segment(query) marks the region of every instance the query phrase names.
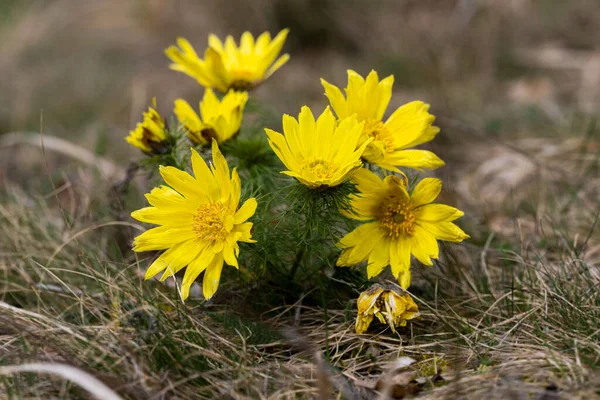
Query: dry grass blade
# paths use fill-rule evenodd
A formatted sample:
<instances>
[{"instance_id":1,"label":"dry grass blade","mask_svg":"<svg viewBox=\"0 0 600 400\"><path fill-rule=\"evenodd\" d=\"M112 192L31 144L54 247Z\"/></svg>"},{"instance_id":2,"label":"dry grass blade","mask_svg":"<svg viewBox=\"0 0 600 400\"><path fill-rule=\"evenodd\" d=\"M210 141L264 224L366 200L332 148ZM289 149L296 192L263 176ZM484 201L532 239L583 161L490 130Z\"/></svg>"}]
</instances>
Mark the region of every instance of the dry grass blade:
<instances>
[{"instance_id":1,"label":"dry grass blade","mask_svg":"<svg viewBox=\"0 0 600 400\"><path fill-rule=\"evenodd\" d=\"M334 385L345 399L354 400L360 400L360 396L355 389L348 382L343 376L336 372L334 368L326 361L321 351L308 342L306 338L302 337L295 329L287 328L282 332L289 341L302 352L310 356L312 360L318 368L318 383L320 399L325 400L331 397L329 388L330 384Z\"/></svg>"},{"instance_id":2,"label":"dry grass blade","mask_svg":"<svg viewBox=\"0 0 600 400\"><path fill-rule=\"evenodd\" d=\"M8 375L26 372L41 373L56 375L71 381L75 383L86 390L95 397L100 400L122 400L122 398L104 384L90 374L68 365L60 364L32 363L0 367L0 375Z\"/></svg>"},{"instance_id":3,"label":"dry grass blade","mask_svg":"<svg viewBox=\"0 0 600 400\"><path fill-rule=\"evenodd\" d=\"M372 400L418 394L418 399L595 399L600 395L600 157L600 29L599 0L401 1L268 0L217 2L184 0L165 2L1 0L0 31L3 38L0 65L0 234L0 399L29 398L77 400L83 398L164 400L233 399L290 400L347 398ZM304 221L292 215L288 202L270 199L285 191L280 163L265 142L264 127L279 127L282 113L293 113L304 104L322 109L327 102L319 77L343 87L348 67L364 75L371 69L395 79L386 118L402 105L418 99L430 104L440 130L434 141L417 146L438 154L447 165L434 171L408 172L416 181L426 175L442 178L444 185L440 201L465 211L458 223L472 238L460 245L443 245L434 267L424 268L413 258L411 291L422 315L394 333L376 320L365 334L355 334L356 297L369 283L364 268L335 268L337 228L321 238L300 233ZM210 33L237 38L246 30L255 33L290 27L284 49L292 59L252 94L243 114L244 125L226 153L240 173L244 197L262 190L252 232L258 241L242 250L238 270L224 267L219 292L208 303L194 295L183 305L175 287L181 272L164 284L142 279L157 252L135 257L130 242L142 227L130 220L130 212L147 204L143 196L159 177L152 160L122 140L155 96L162 116L170 118L176 98L197 103L205 90L188 77L170 70L163 50L184 35L201 55ZM79 387L87 371L109 390L96 395ZM293 220L288 226L271 224L267 209ZM281 281L289 265L298 265L297 279ZM416 362L394 371L407 358Z\"/></svg>"},{"instance_id":4,"label":"dry grass blade","mask_svg":"<svg viewBox=\"0 0 600 400\"><path fill-rule=\"evenodd\" d=\"M0 148L6 148L18 145L38 146L66 156L90 166L97 167L103 175L109 179L122 179L125 175L125 170L121 167L109 160L98 156L86 149L67 140L57 137L44 134L42 139L39 133L29 132L12 132L0 136Z\"/></svg>"}]
</instances>

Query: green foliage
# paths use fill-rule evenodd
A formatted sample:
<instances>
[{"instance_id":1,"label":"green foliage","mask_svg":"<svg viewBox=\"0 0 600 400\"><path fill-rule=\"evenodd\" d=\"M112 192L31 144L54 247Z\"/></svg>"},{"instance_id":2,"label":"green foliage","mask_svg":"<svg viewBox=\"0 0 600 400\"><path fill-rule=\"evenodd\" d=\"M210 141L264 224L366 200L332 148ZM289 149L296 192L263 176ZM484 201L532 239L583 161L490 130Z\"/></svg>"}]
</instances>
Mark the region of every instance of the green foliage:
<instances>
[{"instance_id":1,"label":"green foliage","mask_svg":"<svg viewBox=\"0 0 600 400\"><path fill-rule=\"evenodd\" d=\"M232 157L240 175L244 182L243 191L258 194L264 194L268 193L277 187L278 172L280 168L280 162L270 148L266 139L266 134L253 136L247 139L242 138L225 143L222 147L223 154L227 157Z\"/></svg>"}]
</instances>

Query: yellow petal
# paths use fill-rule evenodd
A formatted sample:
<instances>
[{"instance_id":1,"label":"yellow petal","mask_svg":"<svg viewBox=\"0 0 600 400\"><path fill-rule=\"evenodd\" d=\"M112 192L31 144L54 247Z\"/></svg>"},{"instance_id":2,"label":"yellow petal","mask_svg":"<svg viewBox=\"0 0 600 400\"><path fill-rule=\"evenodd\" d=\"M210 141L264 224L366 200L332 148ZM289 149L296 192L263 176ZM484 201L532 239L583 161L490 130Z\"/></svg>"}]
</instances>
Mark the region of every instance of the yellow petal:
<instances>
[{"instance_id":1,"label":"yellow petal","mask_svg":"<svg viewBox=\"0 0 600 400\"><path fill-rule=\"evenodd\" d=\"M199 273L203 271L210 262L215 255L211 253L207 250L208 244L206 242L199 245L201 246L200 250L196 256L192 261L188 263L186 271L190 270L190 274L195 271ZM177 265L177 268L167 268L162 275L159 280L162 282L168 278L172 277L184 267L187 266L185 265Z\"/></svg>"},{"instance_id":2,"label":"yellow petal","mask_svg":"<svg viewBox=\"0 0 600 400\"><path fill-rule=\"evenodd\" d=\"M364 94L364 90L365 80L359 74L352 70L348 70L348 82L346 90L347 110L348 115L357 114L358 120L365 120L374 117L368 114L367 103Z\"/></svg>"},{"instance_id":3,"label":"yellow petal","mask_svg":"<svg viewBox=\"0 0 600 400\"><path fill-rule=\"evenodd\" d=\"M410 269L410 264L411 246L411 242L407 237L400 236L400 237L392 241L390 247L390 262L392 273L395 278L398 278L401 273Z\"/></svg>"},{"instance_id":4,"label":"yellow petal","mask_svg":"<svg viewBox=\"0 0 600 400\"><path fill-rule=\"evenodd\" d=\"M407 188L406 183L406 177L402 175L401 176L391 175L387 175L383 181L385 186L388 193L393 193L395 197L397 197L404 202L409 201L410 197L406 189Z\"/></svg>"},{"instance_id":5,"label":"yellow petal","mask_svg":"<svg viewBox=\"0 0 600 400\"><path fill-rule=\"evenodd\" d=\"M352 157L355 150L358 144L358 139L360 136L363 128L358 122L355 115L340 120L334 134L334 144L332 148L331 156L334 158L334 162L340 163L347 160Z\"/></svg>"},{"instance_id":6,"label":"yellow petal","mask_svg":"<svg viewBox=\"0 0 600 400\"><path fill-rule=\"evenodd\" d=\"M178 38L177 43L181 48L181 50L175 46L171 46L165 50L165 55L174 62L170 66L171 69L184 73L191 77L195 78L199 83L210 88L214 83L214 77L211 76L211 72L204 61L200 59L188 41L183 38Z\"/></svg>"},{"instance_id":7,"label":"yellow petal","mask_svg":"<svg viewBox=\"0 0 600 400\"><path fill-rule=\"evenodd\" d=\"M182 37L178 37L177 40L177 44L184 52L185 53L190 56L197 57L197 54L194 49L192 45L186 39Z\"/></svg>"},{"instance_id":8,"label":"yellow petal","mask_svg":"<svg viewBox=\"0 0 600 400\"><path fill-rule=\"evenodd\" d=\"M368 328L373 319L373 314L366 315L358 314L356 321L355 328L355 330L357 334L361 334L367 331Z\"/></svg>"},{"instance_id":9,"label":"yellow petal","mask_svg":"<svg viewBox=\"0 0 600 400\"><path fill-rule=\"evenodd\" d=\"M380 98L378 88L379 78L377 73L375 70L371 70L369 74L367 75L363 89L362 98L364 110L364 116L371 119L375 120L379 119L377 117L378 107ZM391 95L391 87L390 89L390 97Z\"/></svg>"},{"instance_id":10,"label":"yellow petal","mask_svg":"<svg viewBox=\"0 0 600 400\"><path fill-rule=\"evenodd\" d=\"M220 193L221 197L221 201L225 202L229 200L229 196L231 192L230 170L227 162L225 158L222 154L218 146L217 141L213 139L212 144L212 148L213 164L212 168Z\"/></svg>"},{"instance_id":11,"label":"yellow petal","mask_svg":"<svg viewBox=\"0 0 600 400\"><path fill-rule=\"evenodd\" d=\"M257 202L255 198L249 198L235 214L234 222L236 225L244 222L248 219L253 216L256 210L257 206Z\"/></svg>"},{"instance_id":12,"label":"yellow petal","mask_svg":"<svg viewBox=\"0 0 600 400\"><path fill-rule=\"evenodd\" d=\"M240 44L240 52L245 55L248 55L254 52L254 39L251 33L247 31L246 31L242 34Z\"/></svg>"},{"instance_id":13,"label":"yellow petal","mask_svg":"<svg viewBox=\"0 0 600 400\"><path fill-rule=\"evenodd\" d=\"M182 297L185 301L189 294L189 289L193 283L201 273L205 271L216 261L220 258L221 265L223 261L220 252L215 252L216 247L214 243L207 243L207 245L194 260L190 264L186 270L182 283ZM164 274L161 280L165 278ZM222 243L220 248L223 248Z\"/></svg>"},{"instance_id":14,"label":"yellow petal","mask_svg":"<svg viewBox=\"0 0 600 400\"><path fill-rule=\"evenodd\" d=\"M460 242L471 237L465 233L465 232L452 222L438 222L418 221L418 225L422 227L437 239L452 242Z\"/></svg>"},{"instance_id":15,"label":"yellow petal","mask_svg":"<svg viewBox=\"0 0 600 400\"><path fill-rule=\"evenodd\" d=\"M161 227L152 228L136 237L133 242L133 250L137 252L156 250L162 250L167 249L179 243L195 238L196 236L194 231L188 228L174 228L170 226L159 226Z\"/></svg>"},{"instance_id":16,"label":"yellow petal","mask_svg":"<svg viewBox=\"0 0 600 400\"><path fill-rule=\"evenodd\" d=\"M397 277L398 281L400 285L403 289L407 289L410 287L411 279L411 273L410 269L406 269L408 270L401 271Z\"/></svg>"},{"instance_id":17,"label":"yellow petal","mask_svg":"<svg viewBox=\"0 0 600 400\"><path fill-rule=\"evenodd\" d=\"M237 168L234 168L232 172L231 181L231 192L229 204L229 208L232 213L235 213L238 207L240 199L241 193L241 183L238 172L237 173Z\"/></svg>"},{"instance_id":18,"label":"yellow petal","mask_svg":"<svg viewBox=\"0 0 600 400\"><path fill-rule=\"evenodd\" d=\"M312 155L319 157L327 158L329 154L329 150L332 145L333 137L336 126L336 120L328 105L323 113L318 118L316 122L316 134L313 134L313 140L312 145L314 149L318 149L318 151Z\"/></svg>"},{"instance_id":19,"label":"yellow petal","mask_svg":"<svg viewBox=\"0 0 600 400\"><path fill-rule=\"evenodd\" d=\"M191 175L186 172L170 166L160 166L159 171L165 182L175 190L183 195L187 200L197 200L202 201L206 199L206 195L200 191L200 187L195 179Z\"/></svg>"},{"instance_id":20,"label":"yellow petal","mask_svg":"<svg viewBox=\"0 0 600 400\"><path fill-rule=\"evenodd\" d=\"M390 75L379 82L378 88L379 96L378 101L375 108L375 120L382 120L392 95L392 89L394 81L394 76Z\"/></svg>"},{"instance_id":21,"label":"yellow petal","mask_svg":"<svg viewBox=\"0 0 600 400\"><path fill-rule=\"evenodd\" d=\"M368 260L367 270L368 278L370 279L375 276L379 275L385 267L389 264L390 254L390 238L385 237L378 243L377 243L374 249L371 253Z\"/></svg>"},{"instance_id":22,"label":"yellow petal","mask_svg":"<svg viewBox=\"0 0 600 400\"><path fill-rule=\"evenodd\" d=\"M190 230L193 221L194 209L179 208L182 206L166 208L147 207L137 210L131 213L131 216L135 219L141 222L162 225L177 225L174 227L179 227L190 226Z\"/></svg>"},{"instance_id":23,"label":"yellow petal","mask_svg":"<svg viewBox=\"0 0 600 400\"><path fill-rule=\"evenodd\" d=\"M371 223L363 224L358 227L351 232L345 235L337 244L338 247L343 248L353 247L357 245L365 237L371 235L374 231L379 229L379 223L373 222Z\"/></svg>"},{"instance_id":24,"label":"yellow petal","mask_svg":"<svg viewBox=\"0 0 600 400\"><path fill-rule=\"evenodd\" d=\"M218 189L217 184L214 177L207 164L204 160L195 149L191 149L191 155L192 167L195 179L198 185L202 186L206 192L207 196L210 200L214 201L218 200Z\"/></svg>"},{"instance_id":25,"label":"yellow petal","mask_svg":"<svg viewBox=\"0 0 600 400\"><path fill-rule=\"evenodd\" d=\"M360 294L357 302L358 314L365 314L372 313L372 309L378 299L384 291L382 287L376 284L372 286L368 289Z\"/></svg>"},{"instance_id":26,"label":"yellow petal","mask_svg":"<svg viewBox=\"0 0 600 400\"><path fill-rule=\"evenodd\" d=\"M268 66L272 63L280 52L283 46L289 32L289 29L283 29L275 36L271 42L267 47L263 56L264 58L264 64Z\"/></svg>"},{"instance_id":27,"label":"yellow petal","mask_svg":"<svg viewBox=\"0 0 600 400\"><path fill-rule=\"evenodd\" d=\"M305 152L304 147L302 143L299 139L299 125L297 120L290 115L284 114L282 119L283 129L288 146L291 153L295 159L299 161L307 157L307 153Z\"/></svg>"},{"instance_id":28,"label":"yellow petal","mask_svg":"<svg viewBox=\"0 0 600 400\"><path fill-rule=\"evenodd\" d=\"M181 207L185 205L185 198L180 194L176 191L169 187L164 185L159 187L154 188L151 192L145 195L146 198L151 205L160 208Z\"/></svg>"},{"instance_id":29,"label":"yellow petal","mask_svg":"<svg viewBox=\"0 0 600 400\"><path fill-rule=\"evenodd\" d=\"M223 52L223 45L221 41L216 35L212 34L210 34L208 39L208 43L210 47L211 47L218 52Z\"/></svg>"},{"instance_id":30,"label":"yellow petal","mask_svg":"<svg viewBox=\"0 0 600 400\"><path fill-rule=\"evenodd\" d=\"M290 171L299 170L300 168L294 156L293 156L283 135L265 127L265 131L269 139L269 143L271 147L278 157L283 163Z\"/></svg>"},{"instance_id":31,"label":"yellow petal","mask_svg":"<svg viewBox=\"0 0 600 400\"><path fill-rule=\"evenodd\" d=\"M464 212L450 206L442 204L427 204L418 208L418 220L428 221L433 222L448 221L452 221L464 215Z\"/></svg>"},{"instance_id":32,"label":"yellow petal","mask_svg":"<svg viewBox=\"0 0 600 400\"><path fill-rule=\"evenodd\" d=\"M195 111L192 108L187 101L178 98L175 102L174 114L175 113L180 123L186 127L189 131L199 132L202 128L202 122Z\"/></svg>"},{"instance_id":33,"label":"yellow petal","mask_svg":"<svg viewBox=\"0 0 600 400\"><path fill-rule=\"evenodd\" d=\"M430 203L435 200L441 191L442 183L440 179L434 178L425 178L421 180L413 190L411 194L411 204L415 207Z\"/></svg>"},{"instance_id":34,"label":"yellow petal","mask_svg":"<svg viewBox=\"0 0 600 400\"><path fill-rule=\"evenodd\" d=\"M212 123L216 117L220 114L220 109L221 103L217 97L211 89L207 88L205 91L203 98L200 104L200 109L201 115L203 120L208 123Z\"/></svg>"},{"instance_id":35,"label":"yellow petal","mask_svg":"<svg viewBox=\"0 0 600 400\"><path fill-rule=\"evenodd\" d=\"M347 117L346 100L344 96L339 88L329 83L325 80L321 78L321 83L325 90L325 94L329 101L331 106L334 110L338 118L341 119Z\"/></svg>"},{"instance_id":36,"label":"yellow petal","mask_svg":"<svg viewBox=\"0 0 600 400\"><path fill-rule=\"evenodd\" d=\"M361 168L354 174L352 178L352 182L356 185L358 190L362 193L367 195L371 195L372 193L385 188L382 180L378 175L371 171L365 168Z\"/></svg>"},{"instance_id":37,"label":"yellow petal","mask_svg":"<svg viewBox=\"0 0 600 400\"><path fill-rule=\"evenodd\" d=\"M368 221L376 219L378 212L380 204L381 199L375 195L367 197L361 197L353 198L351 203L352 207L352 211L341 210L341 214L349 218L360 221Z\"/></svg>"},{"instance_id":38,"label":"yellow petal","mask_svg":"<svg viewBox=\"0 0 600 400\"><path fill-rule=\"evenodd\" d=\"M317 154L318 150L313 147L316 142L316 123L312 112L309 107L303 106L299 115L299 139L303 144L308 153L312 155Z\"/></svg>"},{"instance_id":39,"label":"yellow petal","mask_svg":"<svg viewBox=\"0 0 600 400\"><path fill-rule=\"evenodd\" d=\"M223 61L224 53L218 52L214 49L210 47L205 51L206 77L208 84L202 84L208 88L214 88L223 93L227 92L230 84Z\"/></svg>"},{"instance_id":40,"label":"yellow petal","mask_svg":"<svg viewBox=\"0 0 600 400\"><path fill-rule=\"evenodd\" d=\"M213 297L217 290L219 285L224 259L223 261L223 256L220 254L215 257L213 261L207 269L204 275L203 282L203 293L206 300L208 300Z\"/></svg>"},{"instance_id":41,"label":"yellow petal","mask_svg":"<svg viewBox=\"0 0 600 400\"><path fill-rule=\"evenodd\" d=\"M223 256L224 260L227 264L236 268L239 268L238 262L236 257L235 254L234 247L227 244L226 244L223 249Z\"/></svg>"},{"instance_id":42,"label":"yellow petal","mask_svg":"<svg viewBox=\"0 0 600 400\"><path fill-rule=\"evenodd\" d=\"M370 231L369 234L365 234L365 236L361 237L359 242L354 246L348 258L348 262L352 265L358 264L368 259L368 258L375 247L384 237L384 232L380 229L377 228Z\"/></svg>"},{"instance_id":43,"label":"yellow petal","mask_svg":"<svg viewBox=\"0 0 600 400\"><path fill-rule=\"evenodd\" d=\"M231 35L228 35L225 40L224 47L225 54L229 61L235 64L238 64L239 60L238 59L238 51L237 46L234 39Z\"/></svg>"},{"instance_id":44,"label":"yellow petal","mask_svg":"<svg viewBox=\"0 0 600 400\"><path fill-rule=\"evenodd\" d=\"M422 264L429 266L433 265L431 258L437 259L439 255L439 247L435 238L432 234L418 225L415 225L413 235L411 239L411 252Z\"/></svg>"},{"instance_id":45,"label":"yellow petal","mask_svg":"<svg viewBox=\"0 0 600 400\"><path fill-rule=\"evenodd\" d=\"M238 241L250 243L255 243L256 241L251 239L251 232L253 224L252 222L247 222L237 225L235 225L232 232L235 234L236 233L240 233L241 235L238 240Z\"/></svg>"},{"instance_id":46,"label":"yellow petal","mask_svg":"<svg viewBox=\"0 0 600 400\"><path fill-rule=\"evenodd\" d=\"M290 58L289 54L285 54L278 58L277 60L266 72L264 78L265 79L269 78L273 73L279 69L284 65L285 65Z\"/></svg>"},{"instance_id":47,"label":"yellow petal","mask_svg":"<svg viewBox=\"0 0 600 400\"><path fill-rule=\"evenodd\" d=\"M160 272L166 269L169 275L174 274L194 260L201 250L203 246L196 240L192 239L173 246L166 251L150 265L145 274L145 278L146 280L150 279Z\"/></svg>"},{"instance_id":48,"label":"yellow petal","mask_svg":"<svg viewBox=\"0 0 600 400\"><path fill-rule=\"evenodd\" d=\"M390 154L384 155L384 159L379 164L395 166L393 167L400 166L418 169L428 169L433 170L445 165L445 162L432 152L425 150L397 150Z\"/></svg>"},{"instance_id":49,"label":"yellow petal","mask_svg":"<svg viewBox=\"0 0 600 400\"><path fill-rule=\"evenodd\" d=\"M385 126L389 131L393 133L394 141L394 148L402 149L416 146L431 140L439 133L439 128L431 126L435 120L434 116L428 113L429 105L421 101L414 101L398 108L386 121Z\"/></svg>"}]
</instances>

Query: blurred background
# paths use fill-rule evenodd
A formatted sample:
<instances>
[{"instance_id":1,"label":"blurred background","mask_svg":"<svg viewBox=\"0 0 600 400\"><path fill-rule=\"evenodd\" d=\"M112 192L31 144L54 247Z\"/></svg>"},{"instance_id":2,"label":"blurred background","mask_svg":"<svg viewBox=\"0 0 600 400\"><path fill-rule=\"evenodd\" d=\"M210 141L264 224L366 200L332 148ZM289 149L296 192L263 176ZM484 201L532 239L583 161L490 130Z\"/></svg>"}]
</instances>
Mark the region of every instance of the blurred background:
<instances>
[{"instance_id":1,"label":"blurred background","mask_svg":"<svg viewBox=\"0 0 600 400\"><path fill-rule=\"evenodd\" d=\"M424 399L451 398L462 392L464 398L505 398L558 399L563 392L584 400L598 395L600 244L600 39L600 0L0 0L0 302L14 304L10 312L0 311L0 374L3 365L35 359L68 362L86 369L130 398L167 398L171 390L179 399L222 398L226 392L273 394L272 398L299 398L298 393L317 393L314 364L286 350L269 326L300 326L310 346L326 352L345 376L369 379L382 371L374 360L397 360L399 342L405 355L416 356L437 380L442 367L460 368L456 387L443 382ZM296 305L263 312L262 292L241 273L237 279L223 278L217 304L201 303L182 318L172 290L141 283L146 259L138 259L129 246L135 232L129 212L147 203L141 195L152 185L142 176L123 181L131 161L144 157L124 140L155 96L161 115L171 115L176 97L197 105L205 90L190 77L170 70L163 50L183 35L203 54L209 33L239 38L243 31L272 33L291 28L284 50L292 59L252 94L256 102L246 107L245 121L279 130L283 113L296 115L304 104L321 111L327 104L319 77L344 88L347 69L396 76L389 114L407 101L428 101L442 132L427 146L446 161L446 166L430 173L444 180L440 201L466 211L458 223L472 238L460 245L443 247L443 262L432 269L414 268L412 291L419 299L424 318L399 337L391 335L352 335L348 316L354 309L311 308L303 293ZM13 385L17 397L61 398L72 386L26 375ZM1 378L0 393L11 394L10 380ZM216 356L198 352L209 343ZM259 119L250 107L268 115ZM263 248L278 249L275 240ZM290 397L276 395L290 389Z\"/></svg>"},{"instance_id":2,"label":"blurred background","mask_svg":"<svg viewBox=\"0 0 600 400\"><path fill-rule=\"evenodd\" d=\"M364 74L375 68L382 77L395 74L394 94L388 113L403 103L416 99L429 102L443 131L431 146L448 164L436 173L447 176L446 192L460 191L459 207L471 202L481 211L503 204L510 194L512 204L531 195L532 182L542 176L564 181L565 173L558 168L568 152L578 154L583 141L596 152L598 146L586 139L595 134L594 116L600 107L600 3L596 0L399 0L256 0L252 1L130 0L77 1L73 0L3 0L0 4L0 134L18 131L40 132L43 113L43 132L67 139L123 167L138 153L123 140L155 95L160 113L170 115L174 99L182 97L197 105L204 89L188 76L169 70L163 50L183 35L202 53L209 33L239 37L243 31L275 33L288 26L291 30L283 51L291 54L291 60L253 94L263 103L269 105L278 117L282 113L297 114L302 104L322 108L327 104L319 78L344 87L348 67ZM23 180L17 170L39 164L39 150L11 165L0 167L0 179ZM14 159L15 146L3 146L0 157Z\"/></svg>"}]
</instances>

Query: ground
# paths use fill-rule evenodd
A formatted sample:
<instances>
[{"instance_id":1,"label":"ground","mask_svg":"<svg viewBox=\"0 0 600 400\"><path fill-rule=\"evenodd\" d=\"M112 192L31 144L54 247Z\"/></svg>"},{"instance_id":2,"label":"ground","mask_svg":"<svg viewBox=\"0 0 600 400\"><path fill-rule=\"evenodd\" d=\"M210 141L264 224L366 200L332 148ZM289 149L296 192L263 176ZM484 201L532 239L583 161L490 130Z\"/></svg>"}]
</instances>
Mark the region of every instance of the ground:
<instances>
[{"instance_id":1,"label":"ground","mask_svg":"<svg viewBox=\"0 0 600 400\"><path fill-rule=\"evenodd\" d=\"M590 399L600 395L600 272L600 234L597 227L600 210L599 138L600 80L600 5L594 0L430 1L335 2L306 0L241 2L143 1L139 2L6 1L0 7L1 58L0 63L0 360L0 398L90 398L79 385L53 375L11 372L6 367L35 362L65 363L95 377L126 399L376 398L385 389L425 399L443 398ZM292 60L253 94L270 123L278 124L282 113L297 114L302 104L322 109L327 102L318 78L344 86L346 69L395 75L393 107L415 99L428 101L442 131L430 147L447 165L430 174L444 179L443 201L466 211L460 223L472 238L459 245L444 245L441 259L432 269L415 264L412 289L422 316L395 333L376 324L364 335L353 333L357 292L346 272L322 271L336 283L312 287L304 283L285 287L273 281L254 281L242 273L227 273L215 299L203 302L199 290L183 305L171 283L143 282L143 273L153 255L132 253L131 241L144 227L128 217L131 210L144 205L143 193L155 182L137 173L126 191L118 184L139 154L123 140L154 95L160 111L168 114L174 99L182 96L195 105L204 89L184 75L169 70L163 50L181 35L200 49L209 33L239 35L243 30L274 32L284 27L292 29L285 48ZM409 367L397 368L406 356L415 360Z\"/></svg>"}]
</instances>

